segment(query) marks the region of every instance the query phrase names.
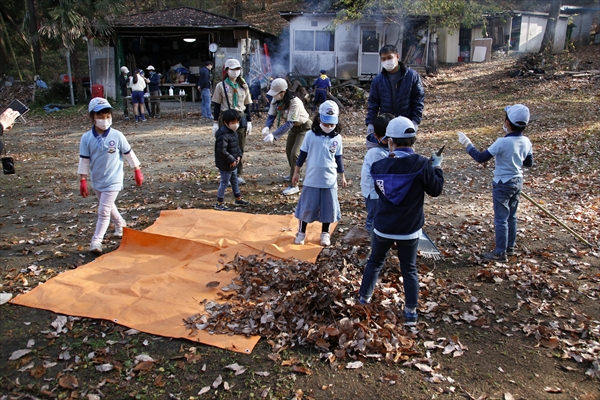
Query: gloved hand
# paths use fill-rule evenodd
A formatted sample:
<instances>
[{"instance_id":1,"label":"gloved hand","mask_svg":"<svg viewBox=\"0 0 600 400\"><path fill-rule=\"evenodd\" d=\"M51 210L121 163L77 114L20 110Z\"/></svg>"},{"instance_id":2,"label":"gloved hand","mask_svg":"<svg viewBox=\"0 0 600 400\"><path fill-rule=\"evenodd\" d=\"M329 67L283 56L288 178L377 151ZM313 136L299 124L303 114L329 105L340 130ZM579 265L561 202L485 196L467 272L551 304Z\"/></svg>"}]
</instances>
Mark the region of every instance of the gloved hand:
<instances>
[{"instance_id":1,"label":"gloved hand","mask_svg":"<svg viewBox=\"0 0 600 400\"><path fill-rule=\"evenodd\" d=\"M251 134L252 128L252 124L249 120L247 123L246 135L249 136Z\"/></svg>"},{"instance_id":2,"label":"gloved hand","mask_svg":"<svg viewBox=\"0 0 600 400\"><path fill-rule=\"evenodd\" d=\"M432 167L441 167L441 164L443 160L443 155L436 155L438 154L434 151L432 151L432 155L430 159Z\"/></svg>"},{"instance_id":3,"label":"gloved hand","mask_svg":"<svg viewBox=\"0 0 600 400\"><path fill-rule=\"evenodd\" d=\"M470 140L465 133L461 132L458 132L458 139L459 143L465 146L465 148L472 144Z\"/></svg>"},{"instance_id":4,"label":"gloved hand","mask_svg":"<svg viewBox=\"0 0 600 400\"><path fill-rule=\"evenodd\" d=\"M367 136L373 134L374 134L374 128L373 124L368 124L367 129Z\"/></svg>"},{"instance_id":5,"label":"gloved hand","mask_svg":"<svg viewBox=\"0 0 600 400\"><path fill-rule=\"evenodd\" d=\"M142 186L142 185L144 178L141 169L135 169L134 172L134 176L136 184L138 187Z\"/></svg>"},{"instance_id":6,"label":"gloved hand","mask_svg":"<svg viewBox=\"0 0 600 400\"><path fill-rule=\"evenodd\" d=\"M86 179L81 179L80 182L80 193L82 197L87 198L89 194L87 187L87 183Z\"/></svg>"},{"instance_id":7,"label":"gloved hand","mask_svg":"<svg viewBox=\"0 0 600 400\"><path fill-rule=\"evenodd\" d=\"M212 128L212 132L213 136L215 136L219 128L219 127L218 123L214 123Z\"/></svg>"},{"instance_id":8,"label":"gloved hand","mask_svg":"<svg viewBox=\"0 0 600 400\"><path fill-rule=\"evenodd\" d=\"M273 134L270 133L264 137L263 140L266 143L272 143L274 141L274 137Z\"/></svg>"},{"instance_id":9,"label":"gloved hand","mask_svg":"<svg viewBox=\"0 0 600 400\"><path fill-rule=\"evenodd\" d=\"M270 132L270 128L266 127L264 127L261 132L263 136L263 137L268 135Z\"/></svg>"}]
</instances>

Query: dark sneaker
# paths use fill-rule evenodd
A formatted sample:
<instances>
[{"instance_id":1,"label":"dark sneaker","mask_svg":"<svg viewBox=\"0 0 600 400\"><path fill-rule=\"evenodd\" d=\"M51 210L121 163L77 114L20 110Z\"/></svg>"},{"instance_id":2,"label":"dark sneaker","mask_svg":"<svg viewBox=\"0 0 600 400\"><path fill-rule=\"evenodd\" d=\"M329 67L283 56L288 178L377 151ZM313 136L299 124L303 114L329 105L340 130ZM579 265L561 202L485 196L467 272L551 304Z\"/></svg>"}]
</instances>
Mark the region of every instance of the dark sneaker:
<instances>
[{"instance_id":1,"label":"dark sneaker","mask_svg":"<svg viewBox=\"0 0 600 400\"><path fill-rule=\"evenodd\" d=\"M231 209L224 203L216 203L214 207L214 209L222 211L228 211Z\"/></svg>"},{"instance_id":2,"label":"dark sneaker","mask_svg":"<svg viewBox=\"0 0 600 400\"><path fill-rule=\"evenodd\" d=\"M404 324L407 326L416 326L417 324L418 319L418 315L416 312L412 313L410 313L406 311L404 311L404 316L405 320Z\"/></svg>"},{"instance_id":3,"label":"dark sneaker","mask_svg":"<svg viewBox=\"0 0 600 400\"><path fill-rule=\"evenodd\" d=\"M235 205L244 206L248 206L250 204L249 202L242 199L236 199L235 201Z\"/></svg>"},{"instance_id":4,"label":"dark sneaker","mask_svg":"<svg viewBox=\"0 0 600 400\"><path fill-rule=\"evenodd\" d=\"M514 247L509 247L508 249L507 247L506 255L509 256L514 256L516 254L515 251Z\"/></svg>"},{"instance_id":5,"label":"dark sneaker","mask_svg":"<svg viewBox=\"0 0 600 400\"><path fill-rule=\"evenodd\" d=\"M504 262L508 261L505 253L487 252L489 253L483 253L482 256L484 259Z\"/></svg>"}]
</instances>

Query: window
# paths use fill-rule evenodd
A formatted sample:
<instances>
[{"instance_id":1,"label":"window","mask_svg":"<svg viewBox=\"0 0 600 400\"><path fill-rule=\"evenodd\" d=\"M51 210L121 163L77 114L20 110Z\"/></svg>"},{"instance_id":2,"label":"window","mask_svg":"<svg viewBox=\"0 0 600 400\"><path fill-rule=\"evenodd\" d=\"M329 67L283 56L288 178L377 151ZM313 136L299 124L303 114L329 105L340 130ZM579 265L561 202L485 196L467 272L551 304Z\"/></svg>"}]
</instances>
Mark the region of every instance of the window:
<instances>
[{"instance_id":1,"label":"window","mask_svg":"<svg viewBox=\"0 0 600 400\"><path fill-rule=\"evenodd\" d=\"M332 32L326 31L300 30L294 30L294 50L298 52L305 51L311 51L330 52L334 51L335 36Z\"/></svg>"}]
</instances>

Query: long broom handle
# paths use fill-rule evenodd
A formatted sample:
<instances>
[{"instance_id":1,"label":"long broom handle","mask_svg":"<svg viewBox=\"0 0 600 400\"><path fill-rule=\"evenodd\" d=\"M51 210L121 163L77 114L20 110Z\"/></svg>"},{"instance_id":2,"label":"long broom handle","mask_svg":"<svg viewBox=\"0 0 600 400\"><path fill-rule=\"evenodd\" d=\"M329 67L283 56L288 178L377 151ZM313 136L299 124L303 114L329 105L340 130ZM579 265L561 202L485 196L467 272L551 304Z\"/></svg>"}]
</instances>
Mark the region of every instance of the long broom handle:
<instances>
[{"instance_id":1,"label":"long broom handle","mask_svg":"<svg viewBox=\"0 0 600 400\"><path fill-rule=\"evenodd\" d=\"M546 209L531 198L525 193L521 190L521 195L531 202L533 204L539 208L546 214L549 216L563 227L566 229L573 235L581 241L587 245L593 248L594 246L587 241L561 221Z\"/></svg>"}]
</instances>

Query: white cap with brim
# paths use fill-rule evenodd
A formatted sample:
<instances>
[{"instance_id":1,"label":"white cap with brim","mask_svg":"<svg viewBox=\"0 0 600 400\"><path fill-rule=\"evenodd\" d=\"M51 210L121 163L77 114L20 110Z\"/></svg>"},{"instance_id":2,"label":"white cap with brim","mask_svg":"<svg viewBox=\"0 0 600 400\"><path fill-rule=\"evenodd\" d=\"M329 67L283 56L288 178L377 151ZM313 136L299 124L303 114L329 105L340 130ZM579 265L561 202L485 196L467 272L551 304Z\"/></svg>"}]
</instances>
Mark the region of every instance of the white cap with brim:
<instances>
[{"instance_id":1,"label":"white cap with brim","mask_svg":"<svg viewBox=\"0 0 600 400\"><path fill-rule=\"evenodd\" d=\"M151 65L150 64L147 68L148 71L153 71L156 69Z\"/></svg>"},{"instance_id":2,"label":"white cap with brim","mask_svg":"<svg viewBox=\"0 0 600 400\"><path fill-rule=\"evenodd\" d=\"M506 111L507 117L512 124L518 127L522 128L526 127L530 119L530 113L529 109L525 106L521 104L517 104L510 106L506 106L504 110Z\"/></svg>"},{"instance_id":3,"label":"white cap with brim","mask_svg":"<svg viewBox=\"0 0 600 400\"><path fill-rule=\"evenodd\" d=\"M410 119L403 117L396 117L389 122L386 129L385 138L409 138L416 137L416 132L415 127L413 123Z\"/></svg>"},{"instance_id":4,"label":"white cap with brim","mask_svg":"<svg viewBox=\"0 0 600 400\"><path fill-rule=\"evenodd\" d=\"M327 100L320 105L319 110L319 117L321 123L330 124L338 124L339 108L337 104L333 101Z\"/></svg>"},{"instance_id":5,"label":"white cap with brim","mask_svg":"<svg viewBox=\"0 0 600 400\"><path fill-rule=\"evenodd\" d=\"M105 99L101 97L96 97L91 100L88 107L88 112L98 112L104 109L112 109L112 107L109 102Z\"/></svg>"},{"instance_id":6,"label":"white cap with brim","mask_svg":"<svg viewBox=\"0 0 600 400\"><path fill-rule=\"evenodd\" d=\"M232 59L234 58L226 60L225 64L225 68L232 69L241 68L241 66L240 62L236 59Z\"/></svg>"},{"instance_id":7,"label":"white cap with brim","mask_svg":"<svg viewBox=\"0 0 600 400\"><path fill-rule=\"evenodd\" d=\"M274 96L279 93L283 91L286 91L288 88L287 82L282 78L278 78L272 81L270 89L267 93L270 96Z\"/></svg>"},{"instance_id":8,"label":"white cap with brim","mask_svg":"<svg viewBox=\"0 0 600 400\"><path fill-rule=\"evenodd\" d=\"M124 66L120 68L121 72L126 74L130 72L126 66Z\"/></svg>"}]
</instances>

